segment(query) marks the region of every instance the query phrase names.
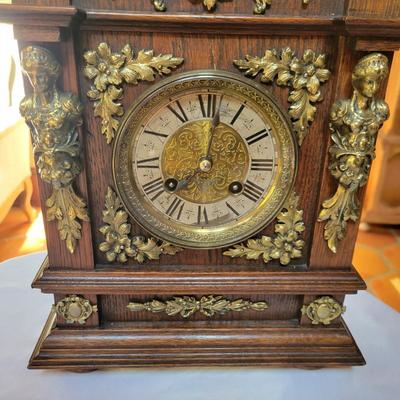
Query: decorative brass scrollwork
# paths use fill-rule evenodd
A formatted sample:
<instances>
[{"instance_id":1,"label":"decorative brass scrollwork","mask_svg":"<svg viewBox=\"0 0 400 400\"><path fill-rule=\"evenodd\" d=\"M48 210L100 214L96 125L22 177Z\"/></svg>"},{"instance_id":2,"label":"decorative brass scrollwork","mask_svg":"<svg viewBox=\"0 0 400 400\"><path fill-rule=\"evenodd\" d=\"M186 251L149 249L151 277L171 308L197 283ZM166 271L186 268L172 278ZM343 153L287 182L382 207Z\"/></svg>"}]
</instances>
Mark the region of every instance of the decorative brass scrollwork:
<instances>
[{"instance_id":1,"label":"decorative brass scrollwork","mask_svg":"<svg viewBox=\"0 0 400 400\"><path fill-rule=\"evenodd\" d=\"M256 14L264 14L266 11L267 7L272 5L272 0L255 0L255 4L253 12Z\"/></svg>"},{"instance_id":2,"label":"decorative brass scrollwork","mask_svg":"<svg viewBox=\"0 0 400 400\"><path fill-rule=\"evenodd\" d=\"M319 216L319 221L327 221L324 230L324 236L330 250L336 254L338 241L344 238L347 228L347 221L355 221L359 219L360 205L357 197L358 189L366 185L372 161L375 157L375 144L377 134L384 121L389 117L389 111L388 106L384 100L376 99L377 94L383 81L388 75L388 60L383 54L373 53L362 58L356 66L352 76L352 82L354 90L352 98L338 101L333 105L330 114L330 124L331 136L333 143L329 150L331 157L329 169L334 178L338 181L338 187L335 194L323 203Z\"/></svg>"},{"instance_id":3,"label":"decorative brass scrollwork","mask_svg":"<svg viewBox=\"0 0 400 400\"><path fill-rule=\"evenodd\" d=\"M292 259L299 258L302 256L302 252L305 242L300 237L305 230L305 226L303 220L303 211L297 209L298 205L298 196L294 193L292 193L284 210L277 217L278 221L275 226L275 231L276 235L274 237L262 236L261 238L248 240L246 244L239 244L228 250L222 254L233 258L238 257L244 257L249 260L257 260L261 255L265 263L269 262L273 259L279 260L282 265L288 265Z\"/></svg>"},{"instance_id":4,"label":"decorative brass scrollwork","mask_svg":"<svg viewBox=\"0 0 400 400\"><path fill-rule=\"evenodd\" d=\"M170 54L154 56L154 50L140 50L136 56L129 44L125 45L119 53L113 53L107 43L100 43L96 50L92 50L85 52L84 57L87 63L84 69L84 75L95 83L87 93L87 95L94 103L94 115L101 118L102 132L106 137L107 143L111 143L113 139L120 122L115 117L120 117L125 113L122 105L119 101L122 96L123 90L120 86L125 83L137 85L140 80L149 81L154 81L156 74L161 76L170 74L172 70L176 68L183 62L183 58L174 57Z\"/></svg>"},{"instance_id":5,"label":"decorative brass scrollwork","mask_svg":"<svg viewBox=\"0 0 400 400\"><path fill-rule=\"evenodd\" d=\"M70 93L60 91L55 85L60 72L60 65L51 52L46 49L36 46L30 46L23 49L21 53L21 63L24 74L28 77L33 89L33 94L25 97L20 104L20 111L31 131L34 153L39 174L42 180L52 185L53 193L46 201L48 221L56 220L61 240L65 240L68 249L72 254L76 247L76 243L81 237L81 225L78 220L89 221L85 201L76 194L72 185L73 180L78 176L82 169L80 158L80 147L76 128L82 124L82 106L77 97Z\"/></svg>"},{"instance_id":6,"label":"decorative brass scrollwork","mask_svg":"<svg viewBox=\"0 0 400 400\"><path fill-rule=\"evenodd\" d=\"M216 314L224 314L231 311L239 312L248 310L263 311L268 308L268 304L265 302L252 302L247 300L239 299L231 301L221 296L208 295L210 296L204 296L199 300L192 296L175 297L174 298L165 302L154 299L148 302L142 303L138 303L132 302L128 304L127 308L132 311L136 312L145 310L154 313L164 312L169 316L179 315L184 318L188 318L195 313L199 312L207 317L211 317Z\"/></svg>"},{"instance_id":7,"label":"decorative brass scrollwork","mask_svg":"<svg viewBox=\"0 0 400 400\"><path fill-rule=\"evenodd\" d=\"M300 146L309 131L309 124L314 121L316 110L314 103L323 101L323 96L320 90L320 84L328 80L331 74L329 70L325 68L326 58L326 54L317 54L313 51L309 49L305 51L301 59L296 57L294 51L288 47L282 50L280 56L276 49L267 50L263 57L257 57L247 55L244 60L235 60L233 64L241 70L245 70L245 75L254 77L261 73L261 81L265 83L270 83L277 77L276 81L279 86L289 86L291 90L288 101L291 103L289 111Z\"/></svg>"},{"instance_id":8,"label":"decorative brass scrollwork","mask_svg":"<svg viewBox=\"0 0 400 400\"><path fill-rule=\"evenodd\" d=\"M166 242L160 242L152 238L148 239L138 236L130 238L131 226L128 222L128 215L126 211L122 209L123 206L121 201L109 186L106 196L105 203L105 209L103 212L103 222L106 224L100 228L100 232L105 236L105 241L99 245L100 251L106 253L106 257L109 262L117 261L121 263L126 263L130 257L140 263L143 263L147 260L158 260L162 254L167 255L174 255L182 249Z\"/></svg>"},{"instance_id":9,"label":"decorative brass scrollwork","mask_svg":"<svg viewBox=\"0 0 400 400\"><path fill-rule=\"evenodd\" d=\"M68 324L78 323L82 325L86 323L86 321L93 313L98 311L97 305L92 305L88 300L80 296L75 295L71 295L62 299L55 305L53 307L57 314L66 320Z\"/></svg>"},{"instance_id":10,"label":"decorative brass scrollwork","mask_svg":"<svg viewBox=\"0 0 400 400\"><path fill-rule=\"evenodd\" d=\"M339 317L346 311L346 307L345 307L340 304L334 299L328 296L324 296L317 299L308 305L304 305L301 310L302 314L307 316L312 322L312 324L317 325L319 324L328 325L335 319Z\"/></svg>"}]
</instances>

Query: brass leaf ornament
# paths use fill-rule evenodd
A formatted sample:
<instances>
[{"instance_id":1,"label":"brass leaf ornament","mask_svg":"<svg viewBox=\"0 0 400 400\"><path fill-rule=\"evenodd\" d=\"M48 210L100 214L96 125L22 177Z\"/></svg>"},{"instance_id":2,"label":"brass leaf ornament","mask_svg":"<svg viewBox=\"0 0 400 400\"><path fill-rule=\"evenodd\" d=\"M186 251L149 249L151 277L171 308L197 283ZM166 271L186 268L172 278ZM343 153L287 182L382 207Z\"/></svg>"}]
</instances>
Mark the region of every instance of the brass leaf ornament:
<instances>
[{"instance_id":1,"label":"brass leaf ornament","mask_svg":"<svg viewBox=\"0 0 400 400\"><path fill-rule=\"evenodd\" d=\"M339 184L334 195L323 202L318 221L327 221L324 230L324 237L331 251L336 254L338 242L345 237L348 221L357 221L360 213L360 204L357 196L359 188L366 185L372 161L375 157L375 146L377 134L380 128L389 115L389 108L385 101L375 97L389 72L387 56L377 53L373 53L362 58L355 67L352 77L353 93L352 98L335 102L330 111L330 121L329 125L331 133L332 144L329 150L331 161L328 169Z\"/></svg>"},{"instance_id":2,"label":"brass leaf ornament","mask_svg":"<svg viewBox=\"0 0 400 400\"><path fill-rule=\"evenodd\" d=\"M98 311L97 305L93 305L86 299L80 296L74 295L70 295L60 300L57 304L53 306L54 311L61 317L65 319L66 323L71 324L77 323L81 325L85 324L87 319L94 313Z\"/></svg>"},{"instance_id":3,"label":"brass leaf ornament","mask_svg":"<svg viewBox=\"0 0 400 400\"><path fill-rule=\"evenodd\" d=\"M308 305L304 305L301 310L302 314L308 317L311 321L313 325L323 324L324 325L330 325L331 322L342 315L346 311L346 307L343 306L331 297L327 296L322 297L317 299Z\"/></svg>"},{"instance_id":4,"label":"brass leaf ornament","mask_svg":"<svg viewBox=\"0 0 400 400\"><path fill-rule=\"evenodd\" d=\"M254 14L264 14L266 11L267 7L271 5L272 4L272 0L255 0L254 11L253 9Z\"/></svg>"},{"instance_id":5,"label":"brass leaf ornament","mask_svg":"<svg viewBox=\"0 0 400 400\"><path fill-rule=\"evenodd\" d=\"M105 199L105 210L103 210L103 221L105 224L100 229L106 240L99 245L99 250L106 254L107 261L112 262L117 261L120 263L126 263L129 258L133 258L139 263L143 263L147 260L158 260L162 254L167 255L174 255L182 249L166 242L160 242L152 238L147 239L140 236L130 237L131 230L131 226L128 222L128 214L123 208L122 202L114 191L109 186Z\"/></svg>"},{"instance_id":6,"label":"brass leaf ornament","mask_svg":"<svg viewBox=\"0 0 400 400\"><path fill-rule=\"evenodd\" d=\"M37 168L41 179L52 186L53 192L46 202L47 212L46 217L48 221L56 221L60 237L65 242L69 252L74 253L78 241L81 237L81 221L88 221L89 219L86 208L86 202L74 192L73 181L80 173L82 169L80 157L80 145L78 139L77 127L82 126L82 105L74 94L60 91L56 86L56 82L61 70L60 65L51 52L44 48L36 46L30 46L23 49L21 53L21 64L23 72L28 78L33 88L33 94L26 96L20 104L20 112L30 129Z\"/></svg>"},{"instance_id":7,"label":"brass leaf ornament","mask_svg":"<svg viewBox=\"0 0 400 400\"><path fill-rule=\"evenodd\" d=\"M253 56L247 55L244 60L235 60L233 64L240 69L245 71L245 76L254 77L260 74L262 83L270 83L276 80L277 85L290 87L290 92L288 100L291 104L289 108L289 113L292 119L294 128L300 146L309 131L310 124L315 120L316 108L314 104L323 100L323 96L320 90L321 83L326 82L329 78L331 74L329 70L325 68L326 64L326 58L325 54L317 54L310 49L306 50L301 58L297 58L293 50L289 47L282 50L280 54L276 49L268 49L262 57Z\"/></svg>"},{"instance_id":8,"label":"brass leaf ornament","mask_svg":"<svg viewBox=\"0 0 400 400\"><path fill-rule=\"evenodd\" d=\"M167 7L166 2L165 0L151 0L151 1L153 4L155 10L161 12L166 11Z\"/></svg>"},{"instance_id":9,"label":"brass leaf ornament","mask_svg":"<svg viewBox=\"0 0 400 400\"><path fill-rule=\"evenodd\" d=\"M101 118L101 131L105 136L108 144L112 143L116 130L118 129L120 122L116 117L120 117L124 114L124 110L120 100L122 96L123 90L120 86L124 83L136 85L141 81L154 81L157 74L161 76L170 74L172 70L176 68L183 62L183 58L174 57L170 54L154 56L154 50L140 50L136 55L129 44L125 45L120 52L113 53L110 47L107 43L100 43L96 50L90 50L84 53L84 57L87 64L84 69L85 76L93 81L93 85L86 95L94 102L94 116Z\"/></svg>"},{"instance_id":10,"label":"brass leaf ornament","mask_svg":"<svg viewBox=\"0 0 400 400\"><path fill-rule=\"evenodd\" d=\"M239 299L231 301L221 296L208 295L210 296L204 296L199 300L192 296L174 297L170 300L164 302L156 299L143 303L130 302L127 307L131 311L137 312L142 311L148 311L154 313L159 313L163 312L169 316L179 315L183 318L187 318L198 312L208 317L212 317L216 314L224 314L231 311L240 312L248 310L263 311L268 308L268 304L265 302L252 302L247 300Z\"/></svg>"},{"instance_id":11,"label":"brass leaf ornament","mask_svg":"<svg viewBox=\"0 0 400 400\"><path fill-rule=\"evenodd\" d=\"M217 2L217 0L203 0L203 3L204 5L207 9L209 11L213 10L216 6Z\"/></svg>"},{"instance_id":12,"label":"brass leaf ornament","mask_svg":"<svg viewBox=\"0 0 400 400\"><path fill-rule=\"evenodd\" d=\"M233 258L240 257L244 257L249 260L256 260L262 257L264 262L267 263L274 259L279 261L281 265L288 265L292 259L299 258L302 256L302 252L305 242L300 238L305 229L303 218L303 211L297 209L299 200L296 194L292 193L283 211L278 215L275 227L275 233L274 237L264 236L260 238L248 240L246 244L239 244L228 250L222 254Z\"/></svg>"}]
</instances>

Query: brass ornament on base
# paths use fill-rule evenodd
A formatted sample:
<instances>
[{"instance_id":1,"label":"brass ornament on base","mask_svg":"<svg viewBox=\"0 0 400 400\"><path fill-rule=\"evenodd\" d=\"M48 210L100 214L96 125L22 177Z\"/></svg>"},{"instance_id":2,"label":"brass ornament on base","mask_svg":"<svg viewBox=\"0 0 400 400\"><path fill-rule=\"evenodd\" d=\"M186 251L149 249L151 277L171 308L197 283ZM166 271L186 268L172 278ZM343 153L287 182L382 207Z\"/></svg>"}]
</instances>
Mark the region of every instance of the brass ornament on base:
<instances>
[{"instance_id":1,"label":"brass ornament on base","mask_svg":"<svg viewBox=\"0 0 400 400\"><path fill-rule=\"evenodd\" d=\"M291 104L289 108L289 113L293 121L294 129L300 146L308 133L310 124L315 120L316 108L314 104L323 100L323 96L320 90L320 85L328 80L331 74L329 70L325 68L326 64L326 54L318 54L309 49L305 51L301 59L297 58L294 52L291 48L287 47L279 54L277 50L273 49L266 50L265 55L261 57L247 55L244 60L234 60L234 65L240 69L245 71L246 76L254 77L261 73L261 82L266 83L272 83L276 78L276 83L280 86L285 86L290 87L291 91L288 100Z\"/></svg>"},{"instance_id":2,"label":"brass ornament on base","mask_svg":"<svg viewBox=\"0 0 400 400\"><path fill-rule=\"evenodd\" d=\"M220 296L208 295L210 296L204 296L199 300L192 296L174 297L170 300L165 301L165 302L154 299L148 302L142 303L130 302L127 307L131 311L137 312L145 310L154 313L164 312L169 316L179 315L183 318L187 318L197 312L198 312L210 318L216 314L224 314L231 311L238 312L249 310L259 311L263 311L267 309L269 305L265 302L253 302L241 299L233 300L232 301Z\"/></svg>"},{"instance_id":3,"label":"brass ornament on base","mask_svg":"<svg viewBox=\"0 0 400 400\"><path fill-rule=\"evenodd\" d=\"M304 305L301 310L302 314L308 317L311 321L313 325L323 324L324 325L330 325L332 321L339 317L346 311L346 307L345 307L340 304L334 299L328 296L324 296L317 299L308 305Z\"/></svg>"},{"instance_id":4,"label":"brass ornament on base","mask_svg":"<svg viewBox=\"0 0 400 400\"><path fill-rule=\"evenodd\" d=\"M126 263L130 257L140 263L144 263L147 260L158 260L162 254L169 255L174 255L182 249L166 242L160 242L152 238L147 239L139 236L130 237L131 226L128 222L128 213L123 209L123 205L119 198L109 186L105 200L105 209L103 212L103 222L106 224L100 228L100 232L105 236L105 241L99 245L99 250L106 253L107 261L112 262L117 261L120 263Z\"/></svg>"},{"instance_id":5,"label":"brass ornament on base","mask_svg":"<svg viewBox=\"0 0 400 400\"><path fill-rule=\"evenodd\" d=\"M246 244L239 244L228 250L222 254L233 258L238 257L244 257L249 260L256 260L262 256L264 262L267 263L274 259L279 261L281 265L288 265L292 259L301 258L302 252L305 242L300 238L305 229L303 218L303 211L297 209L299 200L297 195L293 191L283 211L278 215L275 230L276 235L273 237L263 236L260 238L248 240Z\"/></svg>"},{"instance_id":6,"label":"brass ornament on base","mask_svg":"<svg viewBox=\"0 0 400 400\"><path fill-rule=\"evenodd\" d=\"M77 97L70 93L60 91L55 85L60 72L60 65L51 52L41 47L35 46L30 46L23 49L21 53L21 63L24 74L28 77L33 89L33 94L25 97L20 104L20 111L31 131L32 141L38 171L42 180L52 185L53 193L46 201L47 212L46 217L48 221L56 220L60 238L64 240L70 253L74 253L78 241L81 237L81 224L78 220L89 221L85 201L76 194L72 185L73 181L81 172L80 147L76 128L82 125L82 106Z\"/></svg>"},{"instance_id":7,"label":"brass ornament on base","mask_svg":"<svg viewBox=\"0 0 400 400\"><path fill-rule=\"evenodd\" d=\"M87 92L87 96L94 102L94 115L101 118L101 131L105 136L108 144L111 143L118 128L120 123L115 117L121 117L124 113L123 105L119 102L123 93L121 86L124 83L136 85L141 81L154 81L157 74L161 76L170 74L172 70L176 68L183 62L183 58L175 57L170 54L154 56L154 50L141 50L135 55L130 45L126 44L119 53L113 53L108 43L100 43L96 50L90 50L84 53L84 57L87 64L84 69L84 73L87 78L93 80L94 86Z\"/></svg>"},{"instance_id":8,"label":"brass ornament on base","mask_svg":"<svg viewBox=\"0 0 400 400\"><path fill-rule=\"evenodd\" d=\"M330 117L330 124L331 136L333 143L330 148L331 161L329 167L331 174L338 182L338 187L335 194L330 198L324 201L319 216L319 221L327 221L324 230L324 236L330 250L336 254L338 242L343 239L346 233L348 221L357 221L360 213L360 205L357 195L359 188L363 187L367 182L372 161L375 157L375 144L378 131L389 115L389 108L385 101L375 98L382 83L386 78L389 70L387 57L378 53L372 53L362 58L355 67L352 77L353 95L351 99L337 101L331 108Z\"/></svg>"},{"instance_id":9,"label":"brass ornament on base","mask_svg":"<svg viewBox=\"0 0 400 400\"><path fill-rule=\"evenodd\" d=\"M66 320L66 323L71 324L77 323L81 325L85 324L87 319L94 313L98 311L97 305L93 305L86 299L80 296L74 295L70 295L60 300L57 304L53 306L55 312L60 316Z\"/></svg>"}]
</instances>

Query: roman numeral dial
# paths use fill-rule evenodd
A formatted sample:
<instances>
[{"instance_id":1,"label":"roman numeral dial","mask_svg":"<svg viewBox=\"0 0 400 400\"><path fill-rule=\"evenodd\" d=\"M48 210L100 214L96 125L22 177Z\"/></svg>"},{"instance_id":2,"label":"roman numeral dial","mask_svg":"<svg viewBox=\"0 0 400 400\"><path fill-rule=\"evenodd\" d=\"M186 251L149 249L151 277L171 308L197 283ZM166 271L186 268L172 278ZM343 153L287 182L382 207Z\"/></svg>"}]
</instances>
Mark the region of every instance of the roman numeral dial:
<instances>
[{"instance_id":1,"label":"roman numeral dial","mask_svg":"<svg viewBox=\"0 0 400 400\"><path fill-rule=\"evenodd\" d=\"M255 235L271 222L281 210L273 210L271 205L285 203L286 193L293 185L297 155L294 136L291 131L290 119L285 117L281 108L269 94L262 91L248 79L241 79L240 75L221 71L197 71L180 76L174 73L168 81L161 82L155 91L150 88L146 96L139 98L121 129L129 140L119 141L124 144L119 150L118 159L130 166L119 175L118 191L126 209L149 233L168 242L191 248L216 248L240 242ZM115 165L114 176L118 175L120 170Z\"/></svg>"}]
</instances>

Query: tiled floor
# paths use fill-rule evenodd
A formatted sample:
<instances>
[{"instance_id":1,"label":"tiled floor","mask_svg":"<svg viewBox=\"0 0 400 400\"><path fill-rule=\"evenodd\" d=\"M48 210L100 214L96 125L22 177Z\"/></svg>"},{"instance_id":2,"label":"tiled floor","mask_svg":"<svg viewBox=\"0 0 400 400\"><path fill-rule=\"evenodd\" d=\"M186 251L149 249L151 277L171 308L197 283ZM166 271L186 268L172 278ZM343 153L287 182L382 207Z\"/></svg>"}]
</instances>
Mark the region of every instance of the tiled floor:
<instances>
[{"instance_id":1,"label":"tiled floor","mask_svg":"<svg viewBox=\"0 0 400 400\"><path fill-rule=\"evenodd\" d=\"M369 291L400 312L400 228L380 227L373 226L368 231L360 230L355 251L353 262L358 271L367 283ZM41 213L39 211L36 219L32 224L26 223L26 217L20 209L14 207L0 226L0 262L8 258L46 249L46 244Z\"/></svg>"}]
</instances>

